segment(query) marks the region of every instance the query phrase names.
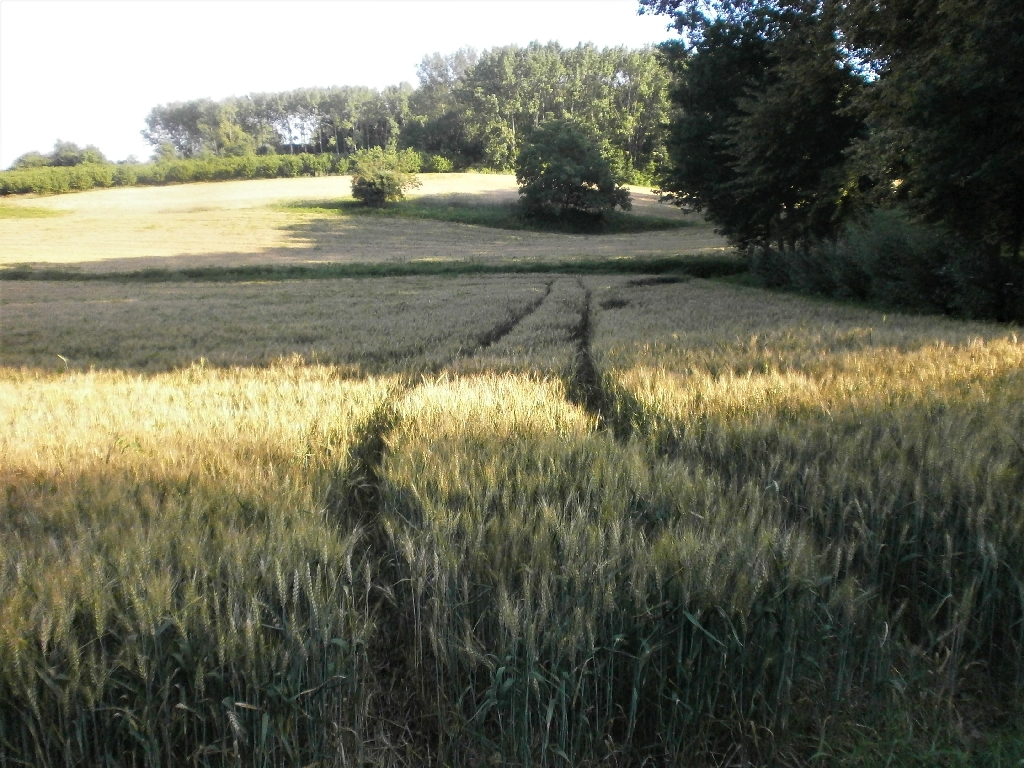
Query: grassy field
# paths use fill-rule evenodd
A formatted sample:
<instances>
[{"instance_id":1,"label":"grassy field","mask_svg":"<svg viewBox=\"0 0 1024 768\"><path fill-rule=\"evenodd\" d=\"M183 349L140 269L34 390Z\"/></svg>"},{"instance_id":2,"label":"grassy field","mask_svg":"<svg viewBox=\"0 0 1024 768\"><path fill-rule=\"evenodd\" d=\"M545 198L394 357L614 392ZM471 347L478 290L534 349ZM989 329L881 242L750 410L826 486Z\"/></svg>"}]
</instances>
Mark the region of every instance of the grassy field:
<instances>
[{"instance_id":1,"label":"grassy field","mask_svg":"<svg viewBox=\"0 0 1024 768\"><path fill-rule=\"evenodd\" d=\"M656 256L721 252L726 243L701 221L685 229L599 236L504 230L403 217L340 215L337 209L310 209L299 204L350 199L349 177L323 177L222 182L165 187L103 190L44 198L21 199L0 202L0 266L19 264L70 265L85 271L267 264L401 262L426 259L496 261L590 257ZM517 190L513 176L478 174L422 174L423 184L412 199L463 194L481 202L507 203L515 199ZM649 190L633 189L636 214L688 221L675 209L658 203ZM38 219L41 210L61 214L49 219ZM19 217L16 212L34 211L32 218Z\"/></svg>"},{"instance_id":2,"label":"grassy field","mask_svg":"<svg viewBox=\"0 0 1024 768\"><path fill-rule=\"evenodd\" d=\"M204 281L0 282L0 766L642 765L1020 766L1024 748L1024 344L1013 327L891 314L674 274L554 274L208 282Z\"/></svg>"}]
</instances>

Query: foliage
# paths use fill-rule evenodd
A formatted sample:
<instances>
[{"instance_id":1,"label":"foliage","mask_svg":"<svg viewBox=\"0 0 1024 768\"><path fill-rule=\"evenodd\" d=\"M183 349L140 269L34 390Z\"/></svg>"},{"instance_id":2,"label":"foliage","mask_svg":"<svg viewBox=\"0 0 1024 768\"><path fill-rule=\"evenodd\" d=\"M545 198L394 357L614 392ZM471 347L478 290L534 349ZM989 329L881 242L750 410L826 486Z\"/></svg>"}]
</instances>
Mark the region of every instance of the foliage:
<instances>
[{"instance_id":1,"label":"foliage","mask_svg":"<svg viewBox=\"0 0 1024 768\"><path fill-rule=\"evenodd\" d=\"M454 171L454 165L453 161L443 155L431 154L424 154L421 168L422 172L431 173L450 173Z\"/></svg>"},{"instance_id":2,"label":"foliage","mask_svg":"<svg viewBox=\"0 0 1024 768\"><path fill-rule=\"evenodd\" d=\"M667 73L653 49L597 48L589 44L570 49L533 43L526 47L508 46L478 53L472 49L425 56L418 68L419 88L403 84L379 90L358 87L308 88L278 93L256 93L215 102L205 99L159 105L150 112L143 135L155 147L168 143L178 156L315 152L347 156L365 148L398 146L448 158L456 169L478 164L501 170L511 170L525 133L547 119L573 118L600 134L617 157L625 177L638 183L651 180L664 157L662 124L667 116Z\"/></svg>"},{"instance_id":3,"label":"foliage","mask_svg":"<svg viewBox=\"0 0 1024 768\"><path fill-rule=\"evenodd\" d=\"M105 164L107 160L99 149L91 144L81 149L76 143L58 140L55 144L52 152L46 155L36 152L30 152L16 159L12 165L10 170L22 170L43 167L71 167L84 164Z\"/></svg>"},{"instance_id":4,"label":"foliage","mask_svg":"<svg viewBox=\"0 0 1024 768\"><path fill-rule=\"evenodd\" d=\"M671 123L669 145L672 162L661 187L681 204L706 213L724 235L738 245L801 241L833 236L841 227L849 205L844 164L846 150L862 131L863 119L851 106L863 83L852 66L841 59L832 29L813 2L737 5L732 15L697 9L676 16L678 27L688 33L688 45L674 42L661 46L676 76L671 95L678 109Z\"/></svg>"},{"instance_id":5,"label":"foliage","mask_svg":"<svg viewBox=\"0 0 1024 768\"><path fill-rule=\"evenodd\" d=\"M395 151L378 148L358 151L352 158L352 195L366 205L373 207L382 207L388 203L404 199L406 190L420 186L420 182L414 174L419 171L422 161L418 152L411 150Z\"/></svg>"},{"instance_id":6,"label":"foliage","mask_svg":"<svg viewBox=\"0 0 1024 768\"><path fill-rule=\"evenodd\" d=\"M846 39L873 68L878 77L866 99L872 132L858 147L856 162L876 183L880 198L906 206L910 211L943 226L979 247L988 247L1014 260L1021 258L1024 231L1024 83L1018 75L1019 63L1024 57L1024 9L1015 0L934 0L922 4L901 0L880 4L858 0L846 3L838 24Z\"/></svg>"},{"instance_id":7,"label":"foliage","mask_svg":"<svg viewBox=\"0 0 1024 768\"><path fill-rule=\"evenodd\" d=\"M11 165L9 170L22 170L32 168L43 167L52 165L52 161L50 157L36 151L32 151L17 158Z\"/></svg>"},{"instance_id":8,"label":"foliage","mask_svg":"<svg viewBox=\"0 0 1024 768\"><path fill-rule=\"evenodd\" d=\"M971 318L1024 322L1024 264L1000 257L981 245L951 235L940 228L912 220L899 211L878 211L863 221L852 225L838 239L780 248L765 246L749 249L751 270L765 285L872 302L883 305Z\"/></svg>"},{"instance_id":9,"label":"foliage","mask_svg":"<svg viewBox=\"0 0 1024 768\"><path fill-rule=\"evenodd\" d=\"M190 159L165 159L146 164L86 164L69 167L34 167L0 173L0 196L16 194L57 194L111 186L143 186L238 179L316 176L348 172L349 159L329 154L317 155L303 153L295 155L202 156Z\"/></svg>"},{"instance_id":10,"label":"foliage","mask_svg":"<svg viewBox=\"0 0 1024 768\"><path fill-rule=\"evenodd\" d=\"M943 256L916 261L913 270L929 272L928 283L948 286L932 290L926 306L992 317L1015 317L1024 288L1018 277L1024 240L1024 94L1015 66L1024 54L1024 10L1014 0L899 0L883 3L864 0L643 0L644 9L671 15L683 39L663 47L676 77L672 98L677 107L669 142L672 164L663 188L680 202L704 211L739 246L756 246L762 266L781 260L791 271L800 260L840 258L828 242L842 233L847 222L875 207L897 208L941 228L954 242ZM844 264L818 265L811 272L843 271Z\"/></svg>"},{"instance_id":11,"label":"foliage","mask_svg":"<svg viewBox=\"0 0 1024 768\"><path fill-rule=\"evenodd\" d=\"M622 186L613 174L611 165L602 153L596 137L582 126L567 121L553 120L542 124L532 131L520 150L516 163L516 177L520 187L520 202L525 213L562 215L571 212L598 214L618 208L628 211L631 207L628 189Z\"/></svg>"},{"instance_id":12,"label":"foliage","mask_svg":"<svg viewBox=\"0 0 1024 768\"><path fill-rule=\"evenodd\" d=\"M464 111L467 134L480 145L481 159L492 168L511 169L529 132L549 119L567 119L586 126L620 154L629 178L648 176L662 158L663 147L662 124L667 116L667 72L652 49L598 48L589 43L565 50L556 43L540 44L535 42L524 48L515 45L485 50L476 66L469 71L455 94Z\"/></svg>"}]
</instances>

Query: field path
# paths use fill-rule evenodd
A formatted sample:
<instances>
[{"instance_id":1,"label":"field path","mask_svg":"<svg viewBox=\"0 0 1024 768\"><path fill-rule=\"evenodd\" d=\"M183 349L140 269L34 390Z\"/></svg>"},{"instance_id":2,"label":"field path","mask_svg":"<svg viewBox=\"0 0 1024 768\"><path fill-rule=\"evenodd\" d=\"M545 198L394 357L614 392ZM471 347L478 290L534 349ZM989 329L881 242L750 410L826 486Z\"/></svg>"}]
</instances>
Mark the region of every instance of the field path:
<instances>
[{"instance_id":1,"label":"field path","mask_svg":"<svg viewBox=\"0 0 1024 768\"><path fill-rule=\"evenodd\" d=\"M550 294L554 280L547 281L545 292L532 303L528 305L519 313L509 316L505 321L494 327L481 337L478 345L471 354L477 351L486 349L496 344L511 333L523 321L538 310Z\"/></svg>"}]
</instances>

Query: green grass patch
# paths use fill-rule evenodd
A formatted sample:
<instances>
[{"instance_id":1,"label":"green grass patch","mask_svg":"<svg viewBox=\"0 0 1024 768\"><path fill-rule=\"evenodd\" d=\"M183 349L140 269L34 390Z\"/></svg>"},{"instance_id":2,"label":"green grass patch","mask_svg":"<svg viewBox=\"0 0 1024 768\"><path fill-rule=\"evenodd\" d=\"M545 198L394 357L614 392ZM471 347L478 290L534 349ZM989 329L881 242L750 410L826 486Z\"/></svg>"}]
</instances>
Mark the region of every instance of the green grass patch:
<instances>
[{"instance_id":1,"label":"green grass patch","mask_svg":"<svg viewBox=\"0 0 1024 768\"><path fill-rule=\"evenodd\" d=\"M25 219L52 218L64 215L66 211L52 209L39 207L23 206L16 206L0 205L0 219Z\"/></svg>"},{"instance_id":2,"label":"green grass patch","mask_svg":"<svg viewBox=\"0 0 1024 768\"><path fill-rule=\"evenodd\" d=\"M304 201L284 205L284 209L349 215L395 217L466 224L506 230L542 232L561 234L588 234L593 235L628 234L676 229L696 226L693 221L626 213L614 211L598 215L579 213L556 216L525 216L517 202L496 201L472 194L449 194L418 197L391 204L383 208L372 208L352 199Z\"/></svg>"},{"instance_id":3,"label":"green grass patch","mask_svg":"<svg viewBox=\"0 0 1024 768\"><path fill-rule=\"evenodd\" d=\"M396 277L413 276L452 276L498 274L635 274L659 275L674 274L690 277L711 278L732 275L748 269L744 259L731 255L715 256L694 256L680 255L665 257L633 257L536 261L481 262L460 260L428 260L397 263L333 263L290 265L250 265L226 267L201 267L177 269L147 269L128 272L89 272L59 267L38 268L21 265L0 269L0 281L141 282L198 281L216 282L273 281L277 280Z\"/></svg>"}]
</instances>

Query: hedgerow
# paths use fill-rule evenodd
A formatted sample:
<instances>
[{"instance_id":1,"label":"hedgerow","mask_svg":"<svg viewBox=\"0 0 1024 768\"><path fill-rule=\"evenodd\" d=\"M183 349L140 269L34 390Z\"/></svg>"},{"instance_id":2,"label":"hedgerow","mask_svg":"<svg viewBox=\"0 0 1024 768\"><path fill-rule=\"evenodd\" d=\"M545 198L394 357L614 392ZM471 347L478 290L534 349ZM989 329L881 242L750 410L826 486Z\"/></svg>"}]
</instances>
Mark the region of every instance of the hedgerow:
<instances>
[{"instance_id":1,"label":"hedgerow","mask_svg":"<svg viewBox=\"0 0 1024 768\"><path fill-rule=\"evenodd\" d=\"M0 172L0 196L27 194L53 195L99 188L133 186L156 186L168 184L263 178L336 175L350 173L350 158L338 155L302 153L295 155L250 155L235 157L211 157L165 160L143 164L87 163L70 167L34 167ZM449 172L453 170L451 161L439 155L420 154L411 149L401 153L407 162L411 156L419 156L412 171Z\"/></svg>"}]
</instances>

